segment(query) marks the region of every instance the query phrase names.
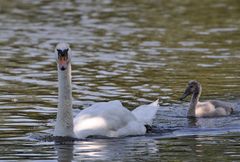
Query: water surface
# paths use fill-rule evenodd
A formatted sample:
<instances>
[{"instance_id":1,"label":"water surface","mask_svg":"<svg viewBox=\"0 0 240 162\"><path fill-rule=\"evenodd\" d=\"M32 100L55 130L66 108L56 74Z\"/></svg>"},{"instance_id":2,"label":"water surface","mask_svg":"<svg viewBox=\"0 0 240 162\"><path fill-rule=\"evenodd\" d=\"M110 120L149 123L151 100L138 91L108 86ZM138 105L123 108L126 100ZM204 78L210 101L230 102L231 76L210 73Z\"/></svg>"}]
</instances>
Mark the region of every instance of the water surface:
<instances>
[{"instance_id":1,"label":"water surface","mask_svg":"<svg viewBox=\"0 0 240 162\"><path fill-rule=\"evenodd\" d=\"M33 161L79 160L126 161L193 161L209 161L213 160L228 161L239 161L240 143L239 117L240 103L239 96L240 60L240 18L240 2L235 0L190 1L186 0L154 0L148 1L140 0L124 1L110 0L96 1L92 0L52 1L44 0L34 1L28 0L18 1L10 0L6 1L0 0L0 111L0 160ZM159 97L161 101L161 107L155 120L156 132L145 136L110 139L91 139L80 141L61 143L55 143L38 137L51 135L56 117L57 93L57 74L53 50L58 41L70 42L73 53L72 65L73 73L73 85L74 111L85 108L96 102L113 100L117 99L122 101L124 105L132 109L141 104L147 104ZM179 99L188 81L193 79L199 80L203 87L202 100L211 99L220 99L235 103L237 107L234 114L229 117L202 119L186 119L187 107L187 102L180 102Z\"/></svg>"}]
</instances>

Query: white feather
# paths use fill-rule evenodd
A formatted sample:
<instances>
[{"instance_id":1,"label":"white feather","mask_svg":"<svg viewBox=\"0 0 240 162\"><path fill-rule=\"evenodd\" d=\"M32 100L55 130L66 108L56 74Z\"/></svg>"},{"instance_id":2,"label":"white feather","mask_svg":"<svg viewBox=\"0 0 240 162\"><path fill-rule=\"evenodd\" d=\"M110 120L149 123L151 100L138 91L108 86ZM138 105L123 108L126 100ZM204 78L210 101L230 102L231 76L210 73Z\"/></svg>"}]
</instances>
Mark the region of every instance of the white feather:
<instances>
[{"instance_id":1,"label":"white feather","mask_svg":"<svg viewBox=\"0 0 240 162\"><path fill-rule=\"evenodd\" d=\"M159 99L156 100L156 101L148 105L142 105L133 110L132 112L137 119L145 125L150 125L151 127L154 117L155 119L155 116L159 107Z\"/></svg>"},{"instance_id":2,"label":"white feather","mask_svg":"<svg viewBox=\"0 0 240 162\"><path fill-rule=\"evenodd\" d=\"M153 120L149 118L154 117L156 112L157 106L148 105L144 105L137 108L137 112L133 113L124 107L122 106L121 102L116 100L117 101L104 102L95 104L88 108L81 111L74 119L74 132L77 138L83 138L87 137L91 135L96 135L112 137L116 137L132 135L142 135L146 133L146 129L144 124L151 124ZM141 118L141 115L136 116L134 115L144 113L145 110L145 116L150 112L148 118Z\"/></svg>"}]
</instances>

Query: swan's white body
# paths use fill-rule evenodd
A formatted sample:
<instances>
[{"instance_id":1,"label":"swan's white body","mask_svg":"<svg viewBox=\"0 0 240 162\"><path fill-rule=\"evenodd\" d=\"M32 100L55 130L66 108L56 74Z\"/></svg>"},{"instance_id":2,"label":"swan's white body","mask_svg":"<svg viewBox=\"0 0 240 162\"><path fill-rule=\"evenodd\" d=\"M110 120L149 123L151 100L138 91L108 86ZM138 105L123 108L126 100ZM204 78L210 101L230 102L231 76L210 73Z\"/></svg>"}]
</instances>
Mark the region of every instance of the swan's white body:
<instances>
[{"instance_id":1,"label":"swan's white body","mask_svg":"<svg viewBox=\"0 0 240 162\"><path fill-rule=\"evenodd\" d=\"M145 124L152 123L152 117L150 120L150 116L153 117L151 112L147 120L145 116L148 116L148 110L156 113L158 106L152 106L148 105L142 106L138 108L139 112L141 110L146 112L139 114L134 113L123 107L120 101L116 100L117 101L104 102L95 104L90 107L83 110L74 118L74 132L77 138L84 138L89 136L96 135L111 137L116 137L134 135L142 135L146 133L146 129Z\"/></svg>"},{"instance_id":2,"label":"swan's white body","mask_svg":"<svg viewBox=\"0 0 240 162\"><path fill-rule=\"evenodd\" d=\"M158 100L148 105L144 105L140 106L131 112L127 108L123 107L120 101L114 101L97 103L83 110L73 119L72 110L72 104L71 81L71 65L69 60L67 63L61 57L58 63L58 70L59 92L59 99L58 106L57 119L54 131L54 136L65 136L77 138L85 138L91 136L97 136L116 137L134 135L142 135L146 133L146 124L151 125L157 111L159 107ZM64 43L59 43L56 48L56 52L61 50L70 49L68 45ZM70 60L70 56L66 57Z\"/></svg>"}]
</instances>

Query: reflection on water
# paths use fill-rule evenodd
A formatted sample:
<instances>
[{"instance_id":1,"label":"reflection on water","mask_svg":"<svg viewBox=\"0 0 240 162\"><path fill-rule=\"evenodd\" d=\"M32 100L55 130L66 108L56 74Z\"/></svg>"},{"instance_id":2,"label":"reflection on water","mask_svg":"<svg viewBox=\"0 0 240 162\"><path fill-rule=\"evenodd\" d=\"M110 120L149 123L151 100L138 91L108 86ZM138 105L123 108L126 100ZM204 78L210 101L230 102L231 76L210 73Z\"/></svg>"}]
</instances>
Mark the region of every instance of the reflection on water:
<instances>
[{"instance_id":1,"label":"reflection on water","mask_svg":"<svg viewBox=\"0 0 240 162\"><path fill-rule=\"evenodd\" d=\"M85 161L92 160L117 161L157 161L161 160L166 161L184 161L187 159L196 159L196 161L206 161L217 160L221 161L225 160L230 161L239 160L239 156L238 153L240 148L238 144L236 144L240 142L239 135L233 133L227 135L214 137L210 135L206 136L199 135L197 136L193 136L177 137L168 138L152 136L144 137L136 137L116 139L108 139L107 141L103 139L97 139L85 141L75 142L74 145L71 143L55 144L55 148L57 152L58 157L58 161L70 161L74 155L74 161L87 160ZM214 157L217 153L219 156Z\"/></svg>"},{"instance_id":2,"label":"reflection on water","mask_svg":"<svg viewBox=\"0 0 240 162\"><path fill-rule=\"evenodd\" d=\"M153 0L149 1L138 0L126 1L107 0L97 1L90 0L54 1L36 1L26 0L20 1L9 0L0 2L0 81L0 132L0 160L46 160L53 161L57 159L64 161L72 159L76 161L82 160L133 161L137 160L150 161L159 161L159 159L167 161L188 161L194 159L202 161L210 160L239 160L239 92L240 65L239 61L240 27L239 14L240 2L232 0L194 1ZM159 111L155 121L156 132L150 135L117 139L92 139L70 143L55 143L51 141L37 140L29 137L29 133L44 133L51 134L56 116L57 94L57 76L53 50L58 41L65 41L70 43L73 51L73 86L74 106L75 110L85 108L95 102L106 101L118 99L131 109L141 104L149 103L160 96L162 107ZM221 99L238 104L236 112L230 117L192 120L186 118L187 104L178 101L189 79L195 79L200 81L203 87L202 99Z\"/></svg>"}]
</instances>

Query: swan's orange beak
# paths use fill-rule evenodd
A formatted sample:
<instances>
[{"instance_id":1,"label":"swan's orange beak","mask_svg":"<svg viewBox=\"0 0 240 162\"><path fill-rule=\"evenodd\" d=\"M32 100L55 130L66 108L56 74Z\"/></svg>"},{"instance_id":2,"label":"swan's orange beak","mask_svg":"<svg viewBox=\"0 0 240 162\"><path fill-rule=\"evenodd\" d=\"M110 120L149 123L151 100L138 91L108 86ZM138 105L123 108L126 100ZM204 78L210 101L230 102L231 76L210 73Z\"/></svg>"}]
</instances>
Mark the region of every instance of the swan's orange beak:
<instances>
[{"instance_id":1,"label":"swan's orange beak","mask_svg":"<svg viewBox=\"0 0 240 162\"><path fill-rule=\"evenodd\" d=\"M58 62L59 66L59 69L63 71L67 68L68 60L67 56L59 56Z\"/></svg>"}]
</instances>

